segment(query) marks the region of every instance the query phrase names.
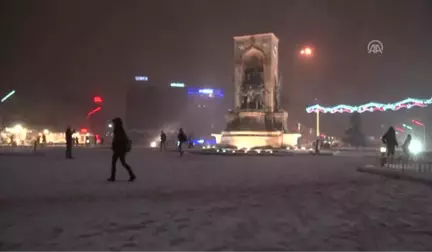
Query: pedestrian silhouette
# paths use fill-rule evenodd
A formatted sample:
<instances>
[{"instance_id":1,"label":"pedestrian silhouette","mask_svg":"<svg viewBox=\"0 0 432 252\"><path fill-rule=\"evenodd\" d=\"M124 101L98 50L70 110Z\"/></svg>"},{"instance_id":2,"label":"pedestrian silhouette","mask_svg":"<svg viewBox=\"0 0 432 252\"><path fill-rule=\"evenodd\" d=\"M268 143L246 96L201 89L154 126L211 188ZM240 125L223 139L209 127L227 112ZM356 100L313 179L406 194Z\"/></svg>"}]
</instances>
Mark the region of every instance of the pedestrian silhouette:
<instances>
[{"instance_id":1,"label":"pedestrian silhouette","mask_svg":"<svg viewBox=\"0 0 432 252\"><path fill-rule=\"evenodd\" d=\"M116 178L116 163L119 158L123 167L128 171L129 175L129 181L135 181L136 177L131 168L126 162L126 155L131 149L131 142L127 136L125 131L123 125L121 118L116 118L112 120L113 124L113 129L114 127L113 134L112 149L113 151L111 169L111 175L108 181L113 182Z\"/></svg>"},{"instance_id":2,"label":"pedestrian silhouette","mask_svg":"<svg viewBox=\"0 0 432 252\"><path fill-rule=\"evenodd\" d=\"M382 142L386 145L387 154L387 158L390 158L392 161L395 154L395 149L398 145L398 142L397 142L395 129L393 127L389 127L389 128L382 138Z\"/></svg>"},{"instance_id":3,"label":"pedestrian silhouette","mask_svg":"<svg viewBox=\"0 0 432 252\"><path fill-rule=\"evenodd\" d=\"M161 130L160 141L160 150L161 152L163 147L165 151L167 151L166 144L167 137L165 133L162 131Z\"/></svg>"},{"instance_id":4,"label":"pedestrian silhouette","mask_svg":"<svg viewBox=\"0 0 432 252\"><path fill-rule=\"evenodd\" d=\"M69 159L73 159L72 154L73 139L72 136L75 132L75 130L73 130L69 127L68 126L65 133L66 143L66 158Z\"/></svg>"},{"instance_id":5,"label":"pedestrian silhouette","mask_svg":"<svg viewBox=\"0 0 432 252\"><path fill-rule=\"evenodd\" d=\"M410 157L409 146L411 142L412 138L411 134L408 134L402 146L401 147L404 153L407 157L409 159Z\"/></svg>"},{"instance_id":6,"label":"pedestrian silhouette","mask_svg":"<svg viewBox=\"0 0 432 252\"><path fill-rule=\"evenodd\" d=\"M177 136L178 142L178 148L180 155L181 158L183 155L183 151L182 147L183 143L187 142L187 137L182 128L180 128Z\"/></svg>"}]
</instances>

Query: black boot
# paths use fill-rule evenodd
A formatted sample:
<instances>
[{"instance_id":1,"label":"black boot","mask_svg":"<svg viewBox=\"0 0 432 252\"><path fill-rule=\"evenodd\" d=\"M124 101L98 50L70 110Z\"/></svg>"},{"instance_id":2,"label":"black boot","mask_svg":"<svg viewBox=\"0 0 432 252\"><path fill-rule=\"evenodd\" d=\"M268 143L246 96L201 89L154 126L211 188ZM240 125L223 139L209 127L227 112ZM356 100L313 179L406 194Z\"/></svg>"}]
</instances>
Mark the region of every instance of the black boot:
<instances>
[{"instance_id":1,"label":"black boot","mask_svg":"<svg viewBox=\"0 0 432 252\"><path fill-rule=\"evenodd\" d=\"M129 181L129 182L133 182L136 178L136 176L135 175L131 175Z\"/></svg>"}]
</instances>

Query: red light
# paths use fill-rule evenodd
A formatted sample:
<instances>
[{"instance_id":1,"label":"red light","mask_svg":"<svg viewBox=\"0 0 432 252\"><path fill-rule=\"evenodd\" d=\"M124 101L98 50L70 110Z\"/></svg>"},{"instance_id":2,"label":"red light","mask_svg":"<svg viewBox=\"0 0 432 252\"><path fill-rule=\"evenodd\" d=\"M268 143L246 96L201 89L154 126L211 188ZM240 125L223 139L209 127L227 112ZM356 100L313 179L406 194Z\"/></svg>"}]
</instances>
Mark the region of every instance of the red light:
<instances>
[{"instance_id":1,"label":"red light","mask_svg":"<svg viewBox=\"0 0 432 252\"><path fill-rule=\"evenodd\" d=\"M82 133L87 133L88 131L88 129L84 128L83 128L79 131Z\"/></svg>"},{"instance_id":2,"label":"red light","mask_svg":"<svg viewBox=\"0 0 432 252\"><path fill-rule=\"evenodd\" d=\"M97 112L101 110L103 108L99 106L99 107L96 108L88 113L87 117L88 115L88 117Z\"/></svg>"},{"instance_id":3,"label":"red light","mask_svg":"<svg viewBox=\"0 0 432 252\"><path fill-rule=\"evenodd\" d=\"M413 123L419 125L420 126L424 126L424 124L416 120L412 120Z\"/></svg>"},{"instance_id":4,"label":"red light","mask_svg":"<svg viewBox=\"0 0 432 252\"><path fill-rule=\"evenodd\" d=\"M94 103L99 104L103 102L103 99L99 96L95 96L93 99Z\"/></svg>"},{"instance_id":5,"label":"red light","mask_svg":"<svg viewBox=\"0 0 432 252\"><path fill-rule=\"evenodd\" d=\"M396 127L395 128L396 130L403 133L404 132L405 132L402 128Z\"/></svg>"}]
</instances>

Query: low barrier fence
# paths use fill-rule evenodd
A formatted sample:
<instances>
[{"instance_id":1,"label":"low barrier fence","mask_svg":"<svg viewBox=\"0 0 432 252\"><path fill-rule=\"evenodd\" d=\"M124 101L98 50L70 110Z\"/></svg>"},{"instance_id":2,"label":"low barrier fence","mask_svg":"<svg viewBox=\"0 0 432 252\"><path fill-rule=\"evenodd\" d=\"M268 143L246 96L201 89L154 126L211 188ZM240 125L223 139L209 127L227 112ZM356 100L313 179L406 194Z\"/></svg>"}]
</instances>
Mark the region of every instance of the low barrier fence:
<instances>
[{"instance_id":1,"label":"low barrier fence","mask_svg":"<svg viewBox=\"0 0 432 252\"><path fill-rule=\"evenodd\" d=\"M432 173L432 161L428 160L408 160L400 158L396 158L388 160L385 158L381 158L381 166L384 167L388 168L399 169L403 171L408 171L425 172Z\"/></svg>"}]
</instances>

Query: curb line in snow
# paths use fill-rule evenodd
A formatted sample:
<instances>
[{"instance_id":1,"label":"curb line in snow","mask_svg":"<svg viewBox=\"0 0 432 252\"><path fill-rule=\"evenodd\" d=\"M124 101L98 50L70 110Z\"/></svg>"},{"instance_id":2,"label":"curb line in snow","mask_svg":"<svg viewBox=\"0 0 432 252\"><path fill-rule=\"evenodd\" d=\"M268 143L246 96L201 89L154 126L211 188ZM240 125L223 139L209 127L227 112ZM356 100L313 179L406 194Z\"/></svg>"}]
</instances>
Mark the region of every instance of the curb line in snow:
<instances>
[{"instance_id":1,"label":"curb line in snow","mask_svg":"<svg viewBox=\"0 0 432 252\"><path fill-rule=\"evenodd\" d=\"M412 181L416 181L428 184L432 184L432 174L428 173L422 173L415 171L410 171L392 168L373 166L375 165L367 165L365 166L356 168L358 172L363 172L372 174L379 175L396 179L403 179Z\"/></svg>"}]
</instances>

